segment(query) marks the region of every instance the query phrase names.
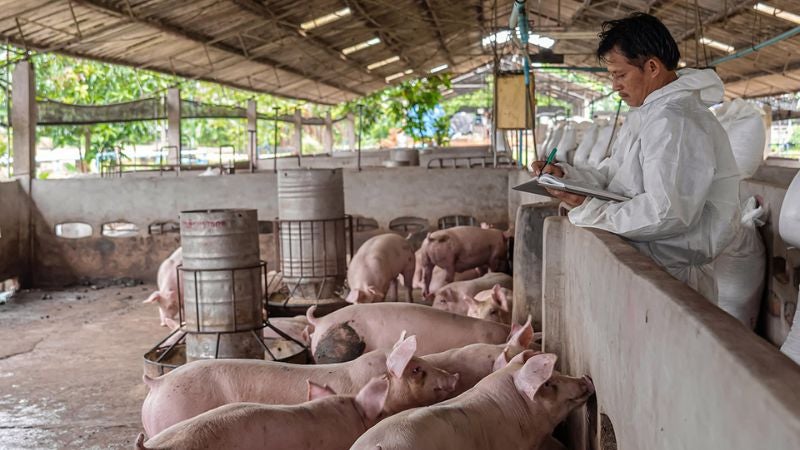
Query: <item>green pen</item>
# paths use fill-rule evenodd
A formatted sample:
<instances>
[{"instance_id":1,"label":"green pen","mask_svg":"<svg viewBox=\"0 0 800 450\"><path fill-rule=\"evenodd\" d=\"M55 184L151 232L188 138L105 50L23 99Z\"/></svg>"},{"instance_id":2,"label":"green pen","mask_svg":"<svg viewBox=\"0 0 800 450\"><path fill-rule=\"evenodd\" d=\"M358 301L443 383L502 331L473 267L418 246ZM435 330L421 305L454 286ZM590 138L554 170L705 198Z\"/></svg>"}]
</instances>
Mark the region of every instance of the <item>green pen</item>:
<instances>
[{"instance_id":1,"label":"green pen","mask_svg":"<svg viewBox=\"0 0 800 450\"><path fill-rule=\"evenodd\" d=\"M545 163L545 166L549 165L555 160L555 156L557 152L557 147L554 147L553 149L548 156Z\"/></svg>"}]
</instances>

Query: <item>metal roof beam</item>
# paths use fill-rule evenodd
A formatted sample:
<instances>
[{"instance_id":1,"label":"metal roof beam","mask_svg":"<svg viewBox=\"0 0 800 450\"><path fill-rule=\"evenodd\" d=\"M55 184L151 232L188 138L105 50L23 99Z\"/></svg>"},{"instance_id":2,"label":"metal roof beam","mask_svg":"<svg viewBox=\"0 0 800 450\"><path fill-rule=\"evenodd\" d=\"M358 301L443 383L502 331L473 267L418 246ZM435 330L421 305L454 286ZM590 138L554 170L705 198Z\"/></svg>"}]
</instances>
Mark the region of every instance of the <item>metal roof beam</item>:
<instances>
[{"instance_id":1,"label":"metal roof beam","mask_svg":"<svg viewBox=\"0 0 800 450\"><path fill-rule=\"evenodd\" d=\"M159 19L150 17L144 18L134 15L132 11L124 11L98 0L76 0L78 3L124 20L142 24L166 33L204 45L213 41L214 37L184 28ZM334 88L343 91L360 96L366 95L365 93L344 85L290 66L268 57L260 56L247 56L243 50L221 42L216 42L209 45L213 48L236 55L256 63L270 66L281 70Z\"/></svg>"},{"instance_id":2,"label":"metal roof beam","mask_svg":"<svg viewBox=\"0 0 800 450\"><path fill-rule=\"evenodd\" d=\"M752 10L753 4L754 4L753 0L742 0L733 4L728 8L715 14L707 19L698 26L679 35L675 39L678 44L690 38L697 36L701 29L725 20L731 17L748 10Z\"/></svg>"},{"instance_id":3,"label":"metal roof beam","mask_svg":"<svg viewBox=\"0 0 800 450\"><path fill-rule=\"evenodd\" d=\"M424 73L419 66L407 56L402 44L400 41L384 30L383 26L370 16L359 0L345 0L346 5L350 8L354 15L358 17L366 26L376 32L386 46L395 53L403 61L420 75Z\"/></svg>"},{"instance_id":4,"label":"metal roof beam","mask_svg":"<svg viewBox=\"0 0 800 450\"><path fill-rule=\"evenodd\" d=\"M435 28L434 34L443 53L450 67L456 66L456 64L452 57L452 55L447 45L441 28L441 24L435 12L430 3L430 0L419 0L418 4L422 11L423 16L427 16Z\"/></svg>"}]
</instances>

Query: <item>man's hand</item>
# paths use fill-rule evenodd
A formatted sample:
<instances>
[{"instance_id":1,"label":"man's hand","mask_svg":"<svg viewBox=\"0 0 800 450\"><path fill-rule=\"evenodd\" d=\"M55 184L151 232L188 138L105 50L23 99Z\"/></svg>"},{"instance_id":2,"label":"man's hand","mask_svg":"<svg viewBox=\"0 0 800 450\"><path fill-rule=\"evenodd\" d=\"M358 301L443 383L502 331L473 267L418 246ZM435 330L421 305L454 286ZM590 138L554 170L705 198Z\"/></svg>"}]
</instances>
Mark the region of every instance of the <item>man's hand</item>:
<instances>
[{"instance_id":1,"label":"man's hand","mask_svg":"<svg viewBox=\"0 0 800 450\"><path fill-rule=\"evenodd\" d=\"M556 177L560 178L564 178L564 171L559 167L552 164L546 165L544 161L535 161L531 163L530 168L534 175L534 176L538 176L542 173L550 174Z\"/></svg>"},{"instance_id":2,"label":"man's hand","mask_svg":"<svg viewBox=\"0 0 800 450\"><path fill-rule=\"evenodd\" d=\"M575 207L581 205L585 200L587 196L583 196L563 191L555 190L547 188L546 190L554 197L566 203L571 206Z\"/></svg>"}]
</instances>

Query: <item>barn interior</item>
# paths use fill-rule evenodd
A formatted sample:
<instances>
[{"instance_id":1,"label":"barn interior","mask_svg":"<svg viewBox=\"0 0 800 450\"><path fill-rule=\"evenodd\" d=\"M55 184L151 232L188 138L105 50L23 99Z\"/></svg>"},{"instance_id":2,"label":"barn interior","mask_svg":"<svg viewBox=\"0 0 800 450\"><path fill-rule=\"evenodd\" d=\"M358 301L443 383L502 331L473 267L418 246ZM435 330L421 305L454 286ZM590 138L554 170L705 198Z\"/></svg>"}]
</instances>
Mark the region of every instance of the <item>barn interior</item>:
<instances>
[{"instance_id":1,"label":"barn interior","mask_svg":"<svg viewBox=\"0 0 800 450\"><path fill-rule=\"evenodd\" d=\"M800 449L800 331L790 350L800 281L800 4L794 0L516 0L315 0L301 3L282 0L0 0L0 32L6 48L3 71L5 151L0 161L0 448L132 448L142 428L142 404L149 391L141 376L162 377L191 360L244 357L312 364L307 341L283 326L315 305L318 317L348 307L348 267L364 243L387 233L404 237L417 250L430 232L463 226L505 231L513 295L508 306L511 322L522 325L530 317L543 351L557 355L556 369L569 376L590 376L595 394L557 426L553 436L569 449ZM742 260L715 289L733 298L747 296L749 312L735 315L727 305L710 301L615 234L570 223L569 207L551 198L513 189L533 177L528 166L559 146L559 160L573 161L580 149L605 159L629 110L611 89L611 77L595 53L602 23L639 11L659 17L679 45L682 68L713 68L724 84L725 104L712 108L735 144L745 146L738 188L743 211L760 210L750 224L760 250L755 260ZM432 88L439 103L485 91L486 106L460 111L474 139L458 135L455 114L444 128L449 140L394 136L387 145L368 139L367 129L381 119L369 109L386 89L401 89L434 77L447 81ZM55 97L38 74L36 56L50 54L168 76L176 82L115 103L78 103ZM90 162L94 124L152 123L155 143L147 147L120 143L98 148ZM170 267L179 282L180 308L166 325L149 298L160 289L160 266L183 247L184 264ZM205 322L203 297L220 281L234 308L249 300L253 306L246 321L237 311L216 329ZM42 135L59 126L75 136L73 173L57 177ZM218 142L201 152L194 124L204 120L227 120L241 128L241 143ZM221 86L247 100L201 100L191 94L195 81ZM418 285L409 293L401 284L393 301L431 305ZM277 108L259 101L261 93L291 102ZM100 78L91 78L86 89L107 89Z\"/></svg>"}]
</instances>

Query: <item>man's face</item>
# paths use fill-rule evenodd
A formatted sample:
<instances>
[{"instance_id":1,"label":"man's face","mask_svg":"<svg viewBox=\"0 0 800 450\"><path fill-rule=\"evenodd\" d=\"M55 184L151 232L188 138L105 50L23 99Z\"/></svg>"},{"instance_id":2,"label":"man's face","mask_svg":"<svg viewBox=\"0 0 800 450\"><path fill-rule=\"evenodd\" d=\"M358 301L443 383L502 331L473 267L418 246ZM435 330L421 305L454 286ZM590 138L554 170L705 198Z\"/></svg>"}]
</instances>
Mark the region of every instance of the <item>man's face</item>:
<instances>
[{"instance_id":1,"label":"man's face","mask_svg":"<svg viewBox=\"0 0 800 450\"><path fill-rule=\"evenodd\" d=\"M642 105L646 97L652 90L649 86L650 77L646 76L649 68L647 63L644 68L631 64L629 60L615 48L605 55L605 59L608 70L612 78L612 88L619 93L620 98L632 107L638 107Z\"/></svg>"}]
</instances>

